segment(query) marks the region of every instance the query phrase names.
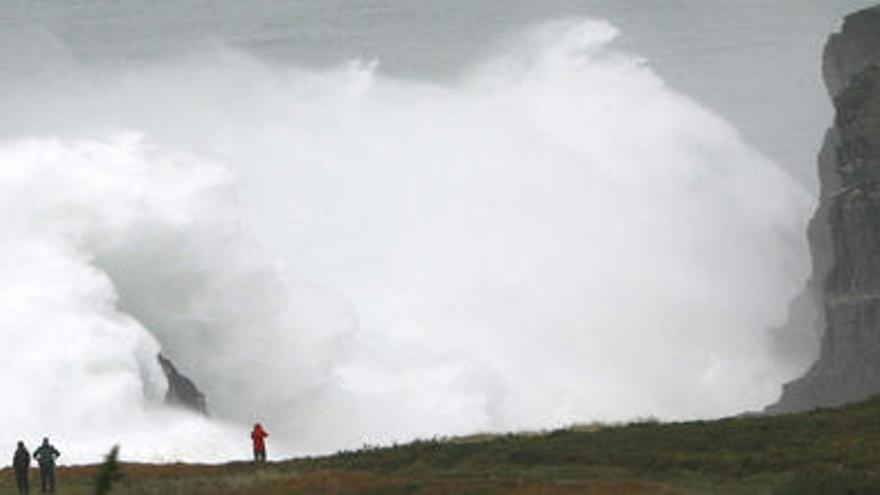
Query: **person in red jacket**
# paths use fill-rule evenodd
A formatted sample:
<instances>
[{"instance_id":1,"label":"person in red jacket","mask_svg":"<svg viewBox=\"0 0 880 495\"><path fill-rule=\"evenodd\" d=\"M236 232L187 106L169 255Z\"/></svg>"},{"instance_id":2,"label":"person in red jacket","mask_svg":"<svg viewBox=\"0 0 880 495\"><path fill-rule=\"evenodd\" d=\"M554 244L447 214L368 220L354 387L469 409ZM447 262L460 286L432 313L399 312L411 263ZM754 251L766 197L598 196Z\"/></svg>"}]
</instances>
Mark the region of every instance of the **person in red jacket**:
<instances>
[{"instance_id":1,"label":"person in red jacket","mask_svg":"<svg viewBox=\"0 0 880 495\"><path fill-rule=\"evenodd\" d=\"M269 436L262 427L260 423L256 423L252 432L251 433L251 437L253 442L254 458L255 462L266 462L265 438Z\"/></svg>"}]
</instances>

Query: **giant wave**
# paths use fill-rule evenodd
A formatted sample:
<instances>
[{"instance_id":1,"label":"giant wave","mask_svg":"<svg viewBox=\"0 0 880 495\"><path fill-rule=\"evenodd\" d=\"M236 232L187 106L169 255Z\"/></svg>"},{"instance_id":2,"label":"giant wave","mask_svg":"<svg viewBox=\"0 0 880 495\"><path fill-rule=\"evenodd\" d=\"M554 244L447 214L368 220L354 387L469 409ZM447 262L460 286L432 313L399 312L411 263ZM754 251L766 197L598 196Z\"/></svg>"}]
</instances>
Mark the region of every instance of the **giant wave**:
<instances>
[{"instance_id":1,"label":"giant wave","mask_svg":"<svg viewBox=\"0 0 880 495\"><path fill-rule=\"evenodd\" d=\"M0 444L51 435L73 461L93 460L112 443L121 443L127 458L147 460L219 460L247 456L246 426L259 419L270 429L273 455L313 452L427 436L550 426L596 419L712 417L758 407L774 399L780 383L800 371L775 360L765 328L784 319L785 303L797 290L808 269L800 238L810 206L805 193L721 118L665 85L640 58L612 48L616 30L602 20L551 22L499 44L497 52L447 84L387 78L373 62L354 62L327 71L280 66L219 46L195 55L147 61L128 68L72 66L64 81L8 83L0 102L13 112L1 128L0 152L0 383L9 399L0 412ZM206 392L214 417L206 419L161 405L166 383L154 357L161 349Z\"/></svg>"}]
</instances>

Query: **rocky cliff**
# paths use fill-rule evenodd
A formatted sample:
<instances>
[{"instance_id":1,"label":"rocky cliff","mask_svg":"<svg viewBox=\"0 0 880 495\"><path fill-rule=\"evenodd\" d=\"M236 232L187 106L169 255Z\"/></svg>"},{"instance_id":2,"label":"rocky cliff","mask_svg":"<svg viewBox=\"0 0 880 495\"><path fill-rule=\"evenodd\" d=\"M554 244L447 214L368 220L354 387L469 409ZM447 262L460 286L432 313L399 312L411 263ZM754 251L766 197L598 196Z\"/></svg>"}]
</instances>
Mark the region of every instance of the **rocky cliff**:
<instances>
[{"instance_id":1,"label":"rocky cliff","mask_svg":"<svg viewBox=\"0 0 880 495\"><path fill-rule=\"evenodd\" d=\"M821 188L819 206L811 222L808 234L813 260L813 272L803 299L811 300L821 309L814 319L819 331L824 330L818 359L803 377L785 385L780 400L766 409L772 413L790 412L839 405L880 393L880 64L880 6L851 14L846 18L841 32L831 35L826 45L823 60L823 76L835 108L834 124L827 133L818 160Z\"/></svg>"},{"instance_id":2,"label":"rocky cliff","mask_svg":"<svg viewBox=\"0 0 880 495\"><path fill-rule=\"evenodd\" d=\"M168 404L178 406L195 411L204 415L208 415L208 412L205 397L192 381L178 371L172 362L159 353L158 358L165 375L168 381L168 389L166 393L165 402Z\"/></svg>"}]
</instances>

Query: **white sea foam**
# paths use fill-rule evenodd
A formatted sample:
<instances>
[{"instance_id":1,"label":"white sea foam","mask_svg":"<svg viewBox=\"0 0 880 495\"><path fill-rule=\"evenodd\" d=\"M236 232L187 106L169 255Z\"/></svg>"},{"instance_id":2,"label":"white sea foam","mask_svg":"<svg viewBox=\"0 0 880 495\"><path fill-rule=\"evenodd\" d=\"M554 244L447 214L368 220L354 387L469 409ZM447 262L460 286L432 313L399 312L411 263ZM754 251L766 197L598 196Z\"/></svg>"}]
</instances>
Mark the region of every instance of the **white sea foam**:
<instances>
[{"instance_id":1,"label":"white sea foam","mask_svg":"<svg viewBox=\"0 0 880 495\"><path fill-rule=\"evenodd\" d=\"M0 413L0 444L51 434L74 460L93 460L116 441L131 459L219 460L247 455L246 426L258 419L268 426L272 453L312 452L440 434L553 426L568 422L653 415L666 418L711 417L756 408L770 401L793 371L773 359L765 329L783 319L786 305L806 275L806 256L800 239L809 205L803 192L716 115L667 87L639 58L608 47L617 31L602 21L568 21L545 25L511 41L449 85L389 79L371 63L352 63L336 70L317 71L270 65L221 48L183 60L155 61L123 71L79 67L64 81L19 87L11 83L0 100L13 113L1 129L0 158L0 383L8 398ZM208 421L160 405L166 384L154 356L161 349L205 391L214 416Z\"/></svg>"}]
</instances>

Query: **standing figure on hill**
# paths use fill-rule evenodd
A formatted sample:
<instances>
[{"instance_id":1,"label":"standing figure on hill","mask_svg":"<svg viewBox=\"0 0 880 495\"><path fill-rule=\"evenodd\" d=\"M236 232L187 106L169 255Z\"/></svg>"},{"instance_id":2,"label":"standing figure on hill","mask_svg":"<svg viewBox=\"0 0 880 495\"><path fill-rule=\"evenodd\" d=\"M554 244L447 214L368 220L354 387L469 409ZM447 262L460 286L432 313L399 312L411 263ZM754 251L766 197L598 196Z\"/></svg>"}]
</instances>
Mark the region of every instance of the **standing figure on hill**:
<instances>
[{"instance_id":1,"label":"standing figure on hill","mask_svg":"<svg viewBox=\"0 0 880 495\"><path fill-rule=\"evenodd\" d=\"M13 463L13 468L18 489L19 495L27 495L29 492L29 472L31 460L31 457L23 442L19 441L17 448L14 454Z\"/></svg>"},{"instance_id":2,"label":"standing figure on hill","mask_svg":"<svg viewBox=\"0 0 880 495\"><path fill-rule=\"evenodd\" d=\"M256 423L252 432L251 431L251 436L253 443L254 459L257 463L266 461L265 438L269 436L262 427L260 423Z\"/></svg>"},{"instance_id":3,"label":"standing figure on hill","mask_svg":"<svg viewBox=\"0 0 880 495\"><path fill-rule=\"evenodd\" d=\"M33 455L39 464L41 479L42 492L55 492L55 479L54 475L55 461L60 455L60 452L53 446L49 442L49 438L44 438L41 446L35 450Z\"/></svg>"}]
</instances>

